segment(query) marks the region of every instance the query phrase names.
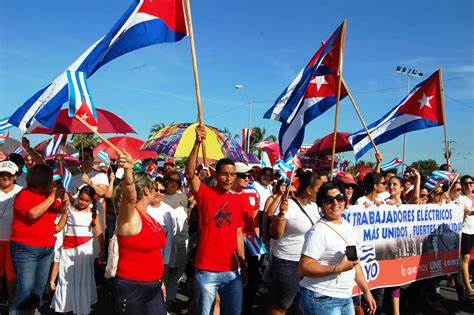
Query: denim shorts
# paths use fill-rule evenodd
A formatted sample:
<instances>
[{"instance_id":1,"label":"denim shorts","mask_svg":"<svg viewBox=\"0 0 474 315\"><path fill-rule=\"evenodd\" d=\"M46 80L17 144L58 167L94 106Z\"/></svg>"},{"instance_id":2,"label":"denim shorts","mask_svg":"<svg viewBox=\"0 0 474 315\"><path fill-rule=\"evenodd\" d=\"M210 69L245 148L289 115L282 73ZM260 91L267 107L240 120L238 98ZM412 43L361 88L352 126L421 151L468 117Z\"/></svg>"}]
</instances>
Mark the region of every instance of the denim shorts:
<instances>
[{"instance_id":1,"label":"denim shorts","mask_svg":"<svg viewBox=\"0 0 474 315\"><path fill-rule=\"evenodd\" d=\"M273 305L281 309L289 309L293 303L298 294L300 289L299 282L301 279L297 271L298 261L291 261L278 258L273 256L272 259L272 267L271 274L274 293L274 298Z\"/></svg>"},{"instance_id":2,"label":"denim shorts","mask_svg":"<svg viewBox=\"0 0 474 315\"><path fill-rule=\"evenodd\" d=\"M326 296L316 292L309 290L305 288L301 288L300 295L300 307L304 315L311 315L315 314L322 315L355 315L354 308L352 298L339 298Z\"/></svg>"}]
</instances>

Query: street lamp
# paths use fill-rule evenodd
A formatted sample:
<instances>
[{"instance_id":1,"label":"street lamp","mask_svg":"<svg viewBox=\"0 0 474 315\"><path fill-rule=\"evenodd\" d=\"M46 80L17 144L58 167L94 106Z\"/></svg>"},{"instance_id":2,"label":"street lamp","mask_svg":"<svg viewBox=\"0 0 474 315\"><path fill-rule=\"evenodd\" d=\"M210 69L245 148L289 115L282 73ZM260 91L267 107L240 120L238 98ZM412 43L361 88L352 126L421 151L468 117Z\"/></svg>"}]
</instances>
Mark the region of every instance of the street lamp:
<instances>
[{"instance_id":1,"label":"street lamp","mask_svg":"<svg viewBox=\"0 0 474 315\"><path fill-rule=\"evenodd\" d=\"M252 105L252 101L246 91L245 86L237 84L235 85L235 89L243 91L247 99L249 108L248 117L248 126L247 141L245 150L249 153L250 153L250 148L251 128L251 121Z\"/></svg>"},{"instance_id":2,"label":"street lamp","mask_svg":"<svg viewBox=\"0 0 474 315\"><path fill-rule=\"evenodd\" d=\"M395 70L396 72L407 76L407 96L410 92L410 79L413 77L423 77L423 73L418 71L417 69L404 67L405 66L397 66ZM406 144L406 133L404 133L403 138L403 144L402 159L405 164ZM402 168L402 173L404 172L405 166L403 163Z\"/></svg>"}]
</instances>

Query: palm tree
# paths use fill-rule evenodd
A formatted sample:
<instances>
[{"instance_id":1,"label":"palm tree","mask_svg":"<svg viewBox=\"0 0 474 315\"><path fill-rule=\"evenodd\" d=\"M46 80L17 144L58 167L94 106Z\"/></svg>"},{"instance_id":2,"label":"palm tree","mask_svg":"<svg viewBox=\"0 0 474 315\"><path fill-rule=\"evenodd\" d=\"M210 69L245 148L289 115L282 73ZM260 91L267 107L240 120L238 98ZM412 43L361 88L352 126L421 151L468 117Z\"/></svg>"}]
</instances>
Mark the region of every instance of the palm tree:
<instances>
[{"instance_id":1,"label":"palm tree","mask_svg":"<svg viewBox=\"0 0 474 315\"><path fill-rule=\"evenodd\" d=\"M82 148L89 147L95 147L100 141L100 139L93 134L74 134L71 139L70 144L76 148L78 151Z\"/></svg>"},{"instance_id":2,"label":"palm tree","mask_svg":"<svg viewBox=\"0 0 474 315\"><path fill-rule=\"evenodd\" d=\"M152 137L155 133L162 129L171 125L175 124L175 122L174 121L169 124L167 124L163 122L158 123L153 125L151 129L150 128L150 133L148 137L148 138Z\"/></svg>"},{"instance_id":3,"label":"palm tree","mask_svg":"<svg viewBox=\"0 0 474 315\"><path fill-rule=\"evenodd\" d=\"M276 142L276 138L274 135L270 135L267 137L265 137L266 129L264 128L258 127L254 127L253 129L252 127L252 132L250 138L250 152L253 153L256 149L256 145L261 142L265 140L265 141L269 141Z\"/></svg>"}]
</instances>

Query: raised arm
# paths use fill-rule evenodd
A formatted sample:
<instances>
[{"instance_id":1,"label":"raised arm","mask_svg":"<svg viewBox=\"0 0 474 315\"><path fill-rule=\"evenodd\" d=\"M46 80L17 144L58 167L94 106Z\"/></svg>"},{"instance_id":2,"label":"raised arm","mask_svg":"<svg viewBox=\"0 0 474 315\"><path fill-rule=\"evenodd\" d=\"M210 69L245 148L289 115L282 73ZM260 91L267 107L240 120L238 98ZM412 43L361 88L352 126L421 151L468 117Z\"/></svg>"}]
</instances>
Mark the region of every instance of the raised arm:
<instances>
[{"instance_id":1,"label":"raised arm","mask_svg":"<svg viewBox=\"0 0 474 315\"><path fill-rule=\"evenodd\" d=\"M415 179L413 191L410 202L413 204L418 204L420 198L421 182L421 176L419 172L414 168L412 168L412 172L413 171L415 175Z\"/></svg>"},{"instance_id":2,"label":"raised arm","mask_svg":"<svg viewBox=\"0 0 474 315\"><path fill-rule=\"evenodd\" d=\"M120 211L120 215L118 217L118 225L120 226L124 224L129 223L132 219L136 211L135 207L137 200L137 196L132 168L133 163L133 159L128 153L124 152L119 157L119 167L122 167L124 170L124 174L123 178L121 182L122 194L119 207Z\"/></svg>"},{"instance_id":3,"label":"raised arm","mask_svg":"<svg viewBox=\"0 0 474 315\"><path fill-rule=\"evenodd\" d=\"M195 130L196 134L195 142L188 158L185 174L191 191L194 193L198 192L201 182L199 178L196 173L196 163L200 146L205 141L206 137L206 133L205 126L201 125L198 125Z\"/></svg>"},{"instance_id":4,"label":"raised arm","mask_svg":"<svg viewBox=\"0 0 474 315\"><path fill-rule=\"evenodd\" d=\"M381 168L381 164L383 160L383 158L381 152L377 149L375 153L376 160L375 171L375 172L380 173Z\"/></svg>"},{"instance_id":5,"label":"raised arm","mask_svg":"<svg viewBox=\"0 0 474 315\"><path fill-rule=\"evenodd\" d=\"M107 189L104 195L104 197L109 199L113 198L114 188L115 175L112 169L109 175L109 184L107 187Z\"/></svg>"},{"instance_id":6,"label":"raised arm","mask_svg":"<svg viewBox=\"0 0 474 315\"><path fill-rule=\"evenodd\" d=\"M30 155L32 159L35 164L44 164L44 161L40 153L39 153L30 146L30 141L25 137L23 137L22 140L22 146L25 151Z\"/></svg>"}]
</instances>

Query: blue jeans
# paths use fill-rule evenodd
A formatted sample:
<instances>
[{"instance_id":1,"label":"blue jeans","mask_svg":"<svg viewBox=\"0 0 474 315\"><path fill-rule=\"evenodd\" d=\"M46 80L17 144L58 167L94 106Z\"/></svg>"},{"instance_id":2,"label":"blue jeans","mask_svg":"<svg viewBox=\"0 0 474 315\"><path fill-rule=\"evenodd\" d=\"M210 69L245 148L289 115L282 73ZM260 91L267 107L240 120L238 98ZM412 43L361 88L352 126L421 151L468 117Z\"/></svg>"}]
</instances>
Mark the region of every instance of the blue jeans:
<instances>
[{"instance_id":1,"label":"blue jeans","mask_svg":"<svg viewBox=\"0 0 474 315\"><path fill-rule=\"evenodd\" d=\"M197 310L197 314L204 315L209 315L213 313L216 292L217 294L218 292L221 300L221 314L226 315L240 315L242 310L242 302L243 298L241 277L238 271L220 272L212 272L201 270L196 270L195 277L195 289Z\"/></svg>"},{"instance_id":2,"label":"blue jeans","mask_svg":"<svg viewBox=\"0 0 474 315\"><path fill-rule=\"evenodd\" d=\"M355 315L354 308L352 298L338 298L326 296L316 292L309 290L305 288L300 288L300 307L304 315L311 315L315 314L322 315Z\"/></svg>"},{"instance_id":3,"label":"blue jeans","mask_svg":"<svg viewBox=\"0 0 474 315\"><path fill-rule=\"evenodd\" d=\"M11 241L10 246L11 255L16 275L16 289L11 308L11 314L31 314L31 310L40 306L43 292L48 278L53 256L53 247L34 247Z\"/></svg>"}]
</instances>

